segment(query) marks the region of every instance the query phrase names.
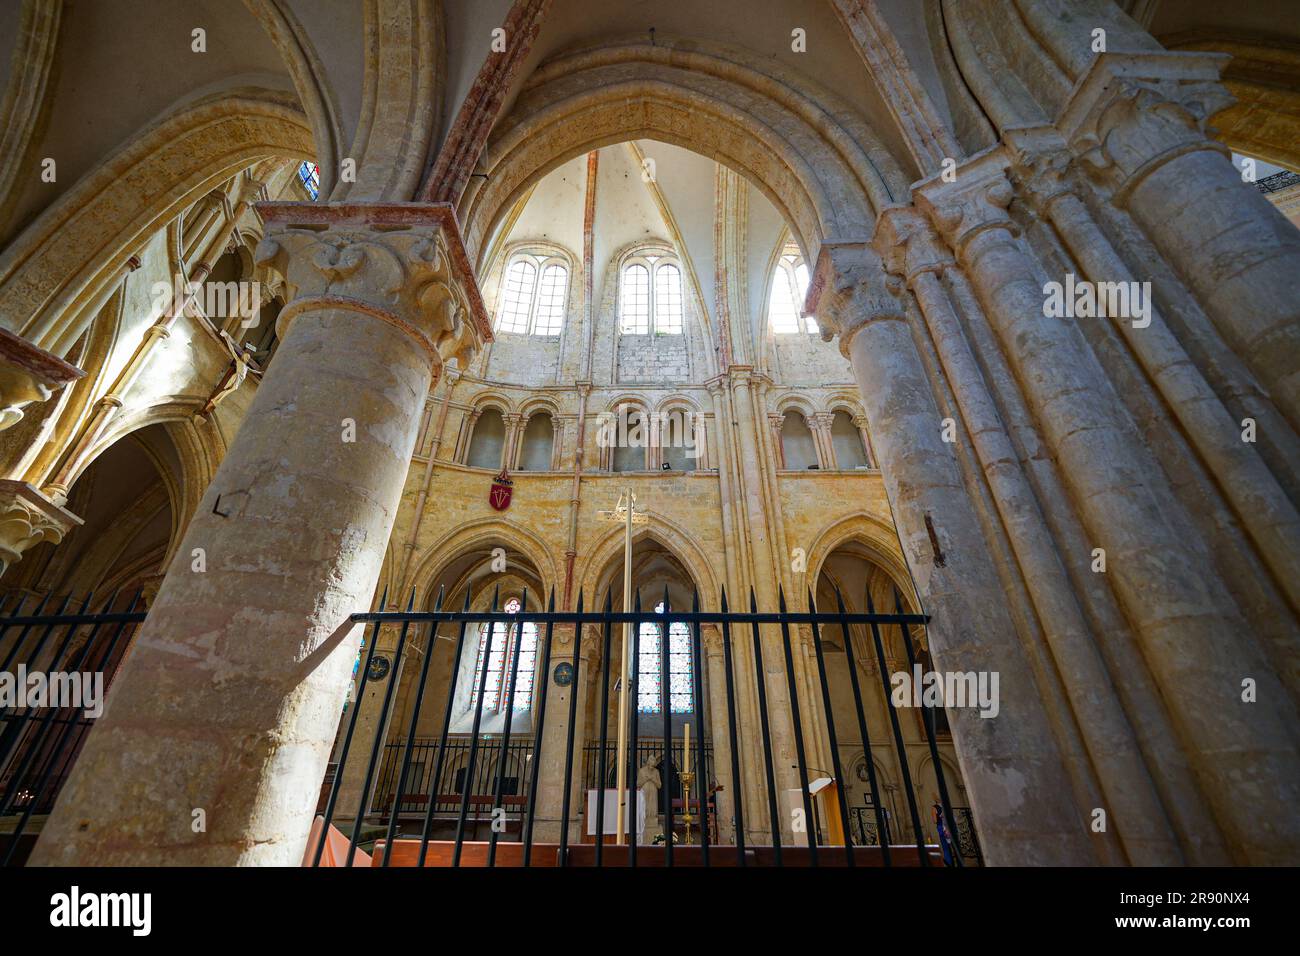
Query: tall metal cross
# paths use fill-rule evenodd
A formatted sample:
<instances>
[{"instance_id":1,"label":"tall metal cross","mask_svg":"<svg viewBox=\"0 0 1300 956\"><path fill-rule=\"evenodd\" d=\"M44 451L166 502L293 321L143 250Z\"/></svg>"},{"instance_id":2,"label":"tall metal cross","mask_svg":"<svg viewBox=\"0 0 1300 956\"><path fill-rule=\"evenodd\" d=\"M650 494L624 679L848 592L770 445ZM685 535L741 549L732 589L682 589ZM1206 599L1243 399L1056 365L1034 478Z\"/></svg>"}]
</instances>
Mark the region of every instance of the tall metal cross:
<instances>
[{"instance_id":1,"label":"tall metal cross","mask_svg":"<svg viewBox=\"0 0 1300 956\"><path fill-rule=\"evenodd\" d=\"M631 621L624 621L622 657L618 702L619 710L618 720L617 775L616 787L618 794L617 819L617 845L625 843L625 812L627 800L627 745L629 711L628 706L629 670L631 647ZM635 511L636 497L629 489L625 489L613 511L600 511L597 516L602 520L621 522L625 524L624 567L624 613L632 613L631 561L632 549L632 528L634 524L646 524L649 519L644 513ZM597 840L603 840L604 834L597 834Z\"/></svg>"}]
</instances>

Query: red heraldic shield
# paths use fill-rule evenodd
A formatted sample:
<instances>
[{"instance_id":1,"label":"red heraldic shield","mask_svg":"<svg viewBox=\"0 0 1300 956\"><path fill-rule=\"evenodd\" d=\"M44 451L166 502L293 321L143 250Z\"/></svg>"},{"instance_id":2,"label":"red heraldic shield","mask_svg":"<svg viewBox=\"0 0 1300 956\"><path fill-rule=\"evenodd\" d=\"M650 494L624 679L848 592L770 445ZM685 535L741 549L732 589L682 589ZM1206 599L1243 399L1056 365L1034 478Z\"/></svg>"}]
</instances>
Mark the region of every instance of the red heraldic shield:
<instances>
[{"instance_id":1,"label":"red heraldic shield","mask_svg":"<svg viewBox=\"0 0 1300 956\"><path fill-rule=\"evenodd\" d=\"M513 491L512 482L504 468L495 478L490 490L489 501L492 507L498 511L503 511L508 509L510 505Z\"/></svg>"}]
</instances>

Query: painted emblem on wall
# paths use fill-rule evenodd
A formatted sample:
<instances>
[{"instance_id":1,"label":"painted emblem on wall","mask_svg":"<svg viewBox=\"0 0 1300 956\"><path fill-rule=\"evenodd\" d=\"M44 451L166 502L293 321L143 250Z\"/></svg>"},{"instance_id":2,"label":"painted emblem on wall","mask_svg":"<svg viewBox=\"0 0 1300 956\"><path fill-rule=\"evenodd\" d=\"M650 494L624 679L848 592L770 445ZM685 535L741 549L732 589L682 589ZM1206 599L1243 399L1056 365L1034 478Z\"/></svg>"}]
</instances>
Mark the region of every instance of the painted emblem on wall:
<instances>
[{"instance_id":1,"label":"painted emblem on wall","mask_svg":"<svg viewBox=\"0 0 1300 956\"><path fill-rule=\"evenodd\" d=\"M492 507L498 511L507 510L510 505L512 496L512 481L509 477L507 472L504 468L495 478L490 490L489 501Z\"/></svg>"},{"instance_id":2,"label":"painted emblem on wall","mask_svg":"<svg viewBox=\"0 0 1300 956\"><path fill-rule=\"evenodd\" d=\"M376 681L381 680L388 675L391 666L388 658L381 655L377 655L371 661L367 673L367 679L371 681Z\"/></svg>"},{"instance_id":3,"label":"painted emblem on wall","mask_svg":"<svg viewBox=\"0 0 1300 956\"><path fill-rule=\"evenodd\" d=\"M572 664L565 662L557 664L554 670L554 680L557 685L561 687L571 685L574 674Z\"/></svg>"}]
</instances>

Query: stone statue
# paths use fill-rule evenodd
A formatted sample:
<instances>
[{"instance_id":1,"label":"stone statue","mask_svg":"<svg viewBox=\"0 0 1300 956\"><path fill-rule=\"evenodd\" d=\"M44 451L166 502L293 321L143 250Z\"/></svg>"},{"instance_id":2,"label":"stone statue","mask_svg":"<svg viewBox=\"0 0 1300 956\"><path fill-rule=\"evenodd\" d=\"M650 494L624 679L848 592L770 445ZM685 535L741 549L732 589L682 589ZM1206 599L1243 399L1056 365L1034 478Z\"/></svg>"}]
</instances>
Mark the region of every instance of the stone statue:
<instances>
[{"instance_id":1,"label":"stone statue","mask_svg":"<svg viewBox=\"0 0 1300 956\"><path fill-rule=\"evenodd\" d=\"M637 789L643 794L645 811L647 816L657 815L658 799L658 793L660 786L660 773L652 757L638 769L636 780Z\"/></svg>"}]
</instances>

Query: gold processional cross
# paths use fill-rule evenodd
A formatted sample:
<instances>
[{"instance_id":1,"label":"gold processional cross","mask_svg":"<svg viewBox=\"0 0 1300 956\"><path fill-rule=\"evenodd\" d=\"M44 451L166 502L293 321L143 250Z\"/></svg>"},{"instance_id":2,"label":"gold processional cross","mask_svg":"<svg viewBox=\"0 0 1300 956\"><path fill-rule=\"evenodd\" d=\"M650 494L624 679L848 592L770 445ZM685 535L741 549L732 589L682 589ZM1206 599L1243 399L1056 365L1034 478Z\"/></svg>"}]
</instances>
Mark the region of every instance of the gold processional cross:
<instances>
[{"instance_id":1,"label":"gold processional cross","mask_svg":"<svg viewBox=\"0 0 1300 956\"><path fill-rule=\"evenodd\" d=\"M618 700L617 789L618 794L617 817L617 844L624 845L626 836L625 811L627 800L627 762L626 758L629 714L628 703L629 671L632 622L624 621L622 658ZM635 510L636 498L629 488L624 490L613 511L599 511L598 516L601 520L623 522L625 527L623 596L625 613L632 613L631 571L632 525L648 523L648 516ZM603 841L605 835L597 834L597 840Z\"/></svg>"}]
</instances>

